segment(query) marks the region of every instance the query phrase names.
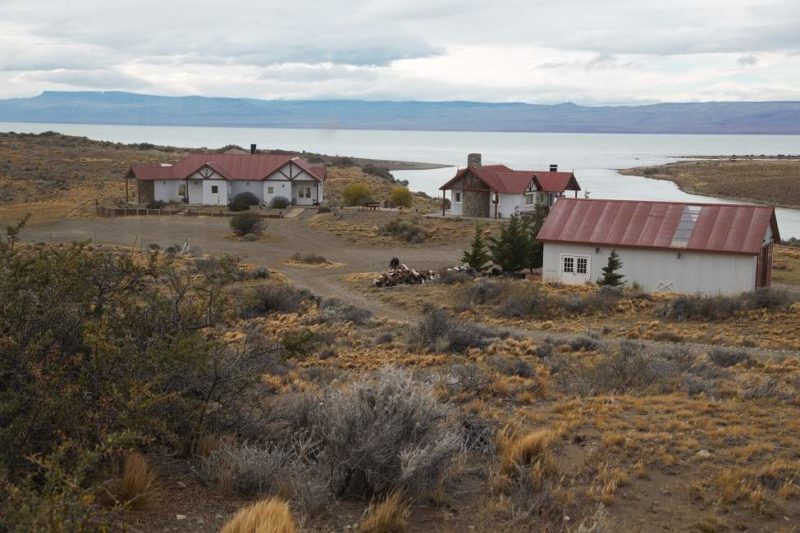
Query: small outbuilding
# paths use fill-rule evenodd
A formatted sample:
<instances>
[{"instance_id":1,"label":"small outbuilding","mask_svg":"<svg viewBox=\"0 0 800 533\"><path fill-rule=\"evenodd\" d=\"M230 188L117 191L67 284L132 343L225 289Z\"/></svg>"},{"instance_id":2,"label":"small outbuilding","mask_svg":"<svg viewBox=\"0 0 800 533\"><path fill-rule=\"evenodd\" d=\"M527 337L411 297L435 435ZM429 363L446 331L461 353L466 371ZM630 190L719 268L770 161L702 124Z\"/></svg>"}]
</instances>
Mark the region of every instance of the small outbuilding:
<instances>
[{"instance_id":1,"label":"small outbuilding","mask_svg":"<svg viewBox=\"0 0 800 533\"><path fill-rule=\"evenodd\" d=\"M780 242L774 207L757 205L709 204L589 199L562 199L553 206L538 235L544 246L543 281L582 284L599 280L612 250L616 250L623 264L621 270L626 282L639 284L644 290L712 294L735 294L769 286L771 279L773 244Z\"/></svg>"},{"instance_id":2,"label":"small outbuilding","mask_svg":"<svg viewBox=\"0 0 800 533\"><path fill-rule=\"evenodd\" d=\"M481 154L468 154L468 166L458 171L455 176L442 186L443 214L447 191L450 191L450 214L454 216L500 218L507 218L516 214L534 211L537 206L550 207L568 191L573 191L576 197L580 187L573 172L560 172L557 165L550 165L549 171L515 170L501 164L495 165L483 165Z\"/></svg>"}]
</instances>

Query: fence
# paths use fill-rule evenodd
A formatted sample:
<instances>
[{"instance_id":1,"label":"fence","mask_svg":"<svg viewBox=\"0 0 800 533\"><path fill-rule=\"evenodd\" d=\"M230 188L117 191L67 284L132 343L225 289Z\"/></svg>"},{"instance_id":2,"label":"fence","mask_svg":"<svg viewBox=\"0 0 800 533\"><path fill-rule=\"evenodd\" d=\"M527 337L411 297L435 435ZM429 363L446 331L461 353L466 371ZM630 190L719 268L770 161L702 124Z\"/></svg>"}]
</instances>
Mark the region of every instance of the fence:
<instances>
[{"instance_id":1,"label":"fence","mask_svg":"<svg viewBox=\"0 0 800 533\"><path fill-rule=\"evenodd\" d=\"M143 216L147 215L166 216L176 215L195 216L228 217L235 215L236 213L225 211L219 211L199 209L151 209L140 207L108 207L97 205L96 210L97 215L105 217L130 216ZM256 215L263 218L284 218L283 213L267 213L252 211Z\"/></svg>"}]
</instances>

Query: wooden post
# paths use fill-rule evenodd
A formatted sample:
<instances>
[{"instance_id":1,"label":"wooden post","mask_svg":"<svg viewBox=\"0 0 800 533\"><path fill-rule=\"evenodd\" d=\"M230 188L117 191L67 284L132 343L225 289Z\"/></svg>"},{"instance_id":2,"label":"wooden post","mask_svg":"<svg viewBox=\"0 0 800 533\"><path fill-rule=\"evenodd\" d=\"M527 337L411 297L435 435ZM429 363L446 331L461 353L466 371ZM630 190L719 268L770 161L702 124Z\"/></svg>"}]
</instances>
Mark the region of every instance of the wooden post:
<instances>
[{"instance_id":1,"label":"wooden post","mask_svg":"<svg viewBox=\"0 0 800 533\"><path fill-rule=\"evenodd\" d=\"M446 192L444 189L442 192L442 216L445 216L446 204Z\"/></svg>"}]
</instances>

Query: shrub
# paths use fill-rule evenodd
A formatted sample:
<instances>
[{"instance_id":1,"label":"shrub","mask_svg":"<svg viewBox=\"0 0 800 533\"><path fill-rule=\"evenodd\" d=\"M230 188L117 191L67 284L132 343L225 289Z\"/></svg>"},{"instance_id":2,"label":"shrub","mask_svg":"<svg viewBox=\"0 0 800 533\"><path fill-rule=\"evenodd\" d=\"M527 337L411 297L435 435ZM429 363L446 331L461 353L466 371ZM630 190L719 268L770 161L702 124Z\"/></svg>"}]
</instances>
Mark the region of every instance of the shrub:
<instances>
[{"instance_id":1,"label":"shrub","mask_svg":"<svg viewBox=\"0 0 800 533\"><path fill-rule=\"evenodd\" d=\"M394 367L382 371L372 379L353 383L342 389L328 390L319 406L313 413L317 434L321 440L325 456L331 467L331 484L336 495L349 494L365 497L383 494L394 488L403 489L408 494L421 495L435 486L461 446L462 440L458 427L452 422L450 409L436 399L430 386L418 383L407 373Z\"/></svg>"},{"instance_id":2,"label":"shrub","mask_svg":"<svg viewBox=\"0 0 800 533\"><path fill-rule=\"evenodd\" d=\"M394 177L388 169L384 167L379 167L371 163L362 166L362 171L366 174L373 175L387 180L388 181L394 181Z\"/></svg>"},{"instance_id":3,"label":"shrub","mask_svg":"<svg viewBox=\"0 0 800 533\"><path fill-rule=\"evenodd\" d=\"M368 185L364 183L351 183L345 187L342 193L343 201L345 205L350 206L360 205L364 203L373 201L372 193Z\"/></svg>"},{"instance_id":4,"label":"shrub","mask_svg":"<svg viewBox=\"0 0 800 533\"><path fill-rule=\"evenodd\" d=\"M292 255L291 259L296 262L314 265L326 264L330 262L323 256L315 253L311 253L303 254L297 252Z\"/></svg>"},{"instance_id":5,"label":"shrub","mask_svg":"<svg viewBox=\"0 0 800 533\"><path fill-rule=\"evenodd\" d=\"M248 213L242 213L232 216L230 220L230 226L232 230L236 235L241 236L248 234L256 234L261 233L264 229L264 224L261 218L254 213Z\"/></svg>"},{"instance_id":6,"label":"shrub","mask_svg":"<svg viewBox=\"0 0 800 533\"><path fill-rule=\"evenodd\" d=\"M241 508L222 528L220 533L295 533L298 529L290 510L288 503L278 498L270 498Z\"/></svg>"},{"instance_id":7,"label":"shrub","mask_svg":"<svg viewBox=\"0 0 800 533\"><path fill-rule=\"evenodd\" d=\"M240 314L243 318L249 318L266 314L272 312L277 312L288 313L297 311L303 303L313 299L315 297L310 292L304 289L299 289L290 285L282 285L270 284L268 285L260 285L247 297L245 302L242 307Z\"/></svg>"},{"instance_id":8,"label":"shrub","mask_svg":"<svg viewBox=\"0 0 800 533\"><path fill-rule=\"evenodd\" d=\"M389 235L399 237L408 242L415 243L425 242L426 234L425 230L420 226L412 222L398 218L394 218L380 228L381 235Z\"/></svg>"},{"instance_id":9,"label":"shrub","mask_svg":"<svg viewBox=\"0 0 800 533\"><path fill-rule=\"evenodd\" d=\"M320 307L323 316L328 319L350 322L361 325L367 324L372 318L372 312L368 310L351 305L337 299L326 299L321 302Z\"/></svg>"},{"instance_id":10,"label":"shrub","mask_svg":"<svg viewBox=\"0 0 800 533\"><path fill-rule=\"evenodd\" d=\"M281 196L277 196L272 198L270 202L269 207L275 209L284 209L290 206L291 202L286 198Z\"/></svg>"},{"instance_id":11,"label":"shrub","mask_svg":"<svg viewBox=\"0 0 800 533\"><path fill-rule=\"evenodd\" d=\"M436 282L447 285L452 285L470 281L474 278L473 274L467 271L462 271L445 268L439 271L435 279Z\"/></svg>"},{"instance_id":12,"label":"shrub","mask_svg":"<svg viewBox=\"0 0 800 533\"><path fill-rule=\"evenodd\" d=\"M396 186L392 188L390 195L390 200L393 205L397 207L402 207L411 208L413 201L413 197L411 193L407 187L401 186Z\"/></svg>"},{"instance_id":13,"label":"shrub","mask_svg":"<svg viewBox=\"0 0 800 533\"><path fill-rule=\"evenodd\" d=\"M281 339L281 343L286 350L289 356L298 357L304 357L310 354L318 340L317 335L312 331L308 329L303 329L299 330L291 330L284 333Z\"/></svg>"},{"instance_id":14,"label":"shrub","mask_svg":"<svg viewBox=\"0 0 800 533\"><path fill-rule=\"evenodd\" d=\"M517 358L497 356L493 356L488 361L489 365L496 370L504 374L511 376L516 376L528 378L533 377L535 374L533 367L528 363Z\"/></svg>"},{"instance_id":15,"label":"shrub","mask_svg":"<svg viewBox=\"0 0 800 533\"><path fill-rule=\"evenodd\" d=\"M262 446L256 446L245 444L238 445L230 443L214 451L207 457L202 459L200 465L200 474L206 482L216 485L225 492L233 492L246 496L274 494L278 489L278 485L282 472L290 462L298 458L289 446L278 445Z\"/></svg>"},{"instance_id":16,"label":"shrub","mask_svg":"<svg viewBox=\"0 0 800 533\"><path fill-rule=\"evenodd\" d=\"M410 515L409 503L405 501L400 491L395 490L390 492L384 499L377 503L373 502L365 512L364 518L360 522L358 531L365 533L404 533L407 529L409 513Z\"/></svg>"},{"instance_id":17,"label":"shrub","mask_svg":"<svg viewBox=\"0 0 800 533\"><path fill-rule=\"evenodd\" d=\"M466 294L466 298L469 304L476 304L481 305L496 299L504 292L503 287L498 283L484 279L482 279L467 288Z\"/></svg>"},{"instance_id":18,"label":"shrub","mask_svg":"<svg viewBox=\"0 0 800 533\"><path fill-rule=\"evenodd\" d=\"M507 336L507 334L473 324L465 324L453 318L451 314L443 310L437 310L427 313L412 332L409 339L412 346L428 348L433 351L440 351L463 352L470 348L483 348L495 340Z\"/></svg>"},{"instance_id":19,"label":"shrub","mask_svg":"<svg viewBox=\"0 0 800 533\"><path fill-rule=\"evenodd\" d=\"M722 320L730 317L739 312L758 309L764 309L771 310L784 308L792 304L796 300L787 291L770 288L762 288L754 291L733 296L721 295L714 296L698 295L680 295L664 304L661 308L661 313L664 318L675 321L698 320Z\"/></svg>"},{"instance_id":20,"label":"shrub","mask_svg":"<svg viewBox=\"0 0 800 533\"><path fill-rule=\"evenodd\" d=\"M162 209L167 205L165 201L159 200L151 200L146 206L147 209Z\"/></svg>"},{"instance_id":21,"label":"shrub","mask_svg":"<svg viewBox=\"0 0 800 533\"><path fill-rule=\"evenodd\" d=\"M721 367L731 367L740 364L747 366L752 365L754 361L750 355L746 352L742 351L729 350L718 348L713 348L708 355L712 362Z\"/></svg>"},{"instance_id":22,"label":"shrub","mask_svg":"<svg viewBox=\"0 0 800 533\"><path fill-rule=\"evenodd\" d=\"M245 191L234 196L232 200L229 203L228 208L232 211L246 211L252 206L258 206L260 202L259 198L251 192Z\"/></svg>"}]
</instances>

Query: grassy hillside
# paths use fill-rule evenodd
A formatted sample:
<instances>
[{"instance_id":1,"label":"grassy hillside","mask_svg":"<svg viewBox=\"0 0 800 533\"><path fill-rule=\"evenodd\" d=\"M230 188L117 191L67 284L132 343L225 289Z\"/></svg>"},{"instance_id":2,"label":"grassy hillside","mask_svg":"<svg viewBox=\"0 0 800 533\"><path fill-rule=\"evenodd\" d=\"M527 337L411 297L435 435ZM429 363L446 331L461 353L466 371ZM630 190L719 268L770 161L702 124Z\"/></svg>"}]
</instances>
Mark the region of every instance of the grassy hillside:
<instances>
[{"instance_id":1,"label":"grassy hillside","mask_svg":"<svg viewBox=\"0 0 800 533\"><path fill-rule=\"evenodd\" d=\"M622 174L674 181L683 191L696 194L760 203L765 203L796 209L800 208L800 159L711 159L695 161L683 161L655 167L641 167L622 170Z\"/></svg>"}]
</instances>

